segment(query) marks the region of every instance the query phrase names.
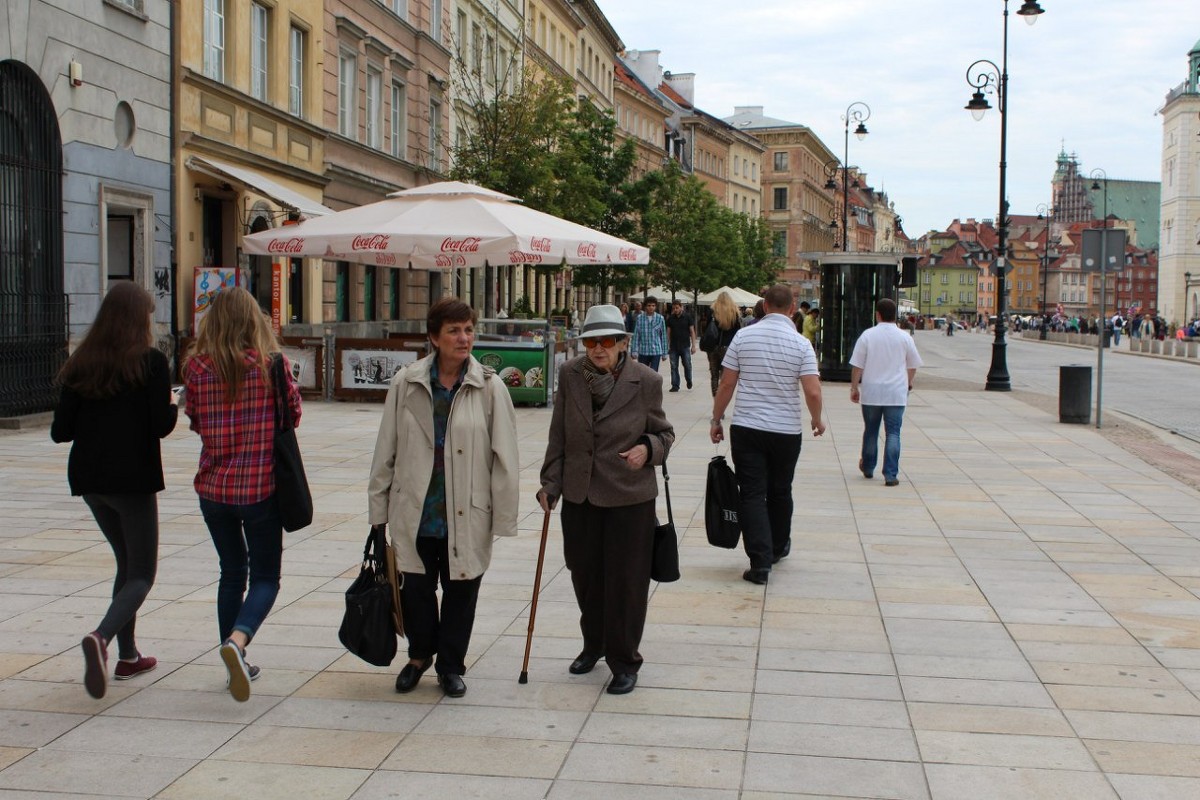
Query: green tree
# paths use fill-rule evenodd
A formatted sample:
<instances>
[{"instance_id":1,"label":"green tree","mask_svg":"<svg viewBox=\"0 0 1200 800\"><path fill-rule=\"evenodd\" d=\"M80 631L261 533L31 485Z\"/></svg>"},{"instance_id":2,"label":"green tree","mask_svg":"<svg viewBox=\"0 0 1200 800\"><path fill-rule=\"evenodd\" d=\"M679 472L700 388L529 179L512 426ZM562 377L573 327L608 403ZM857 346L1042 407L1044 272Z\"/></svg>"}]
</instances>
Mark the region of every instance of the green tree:
<instances>
[{"instance_id":1,"label":"green tree","mask_svg":"<svg viewBox=\"0 0 1200 800\"><path fill-rule=\"evenodd\" d=\"M776 255L774 245L774 235L765 219L736 213L736 228L739 241L740 256L733 265L728 274L725 283L757 292L762 288L775 282L783 263L782 259Z\"/></svg>"}]
</instances>

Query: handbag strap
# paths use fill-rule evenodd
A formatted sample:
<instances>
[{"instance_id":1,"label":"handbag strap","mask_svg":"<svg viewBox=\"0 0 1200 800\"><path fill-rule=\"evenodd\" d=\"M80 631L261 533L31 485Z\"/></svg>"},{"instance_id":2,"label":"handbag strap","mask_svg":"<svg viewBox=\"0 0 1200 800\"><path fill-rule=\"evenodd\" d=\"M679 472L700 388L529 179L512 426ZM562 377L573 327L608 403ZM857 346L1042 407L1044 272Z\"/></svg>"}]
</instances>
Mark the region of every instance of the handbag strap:
<instances>
[{"instance_id":1,"label":"handbag strap","mask_svg":"<svg viewBox=\"0 0 1200 800\"><path fill-rule=\"evenodd\" d=\"M271 361L271 371L273 387L273 393L276 411L276 429L282 431L294 430L294 426L288 397L288 376L282 353L278 353Z\"/></svg>"},{"instance_id":2,"label":"handbag strap","mask_svg":"<svg viewBox=\"0 0 1200 800\"><path fill-rule=\"evenodd\" d=\"M666 500L668 520L672 526L674 525L672 505L671 503L669 487L669 474L667 468L666 461L665 458L661 466L664 480L664 489Z\"/></svg>"}]
</instances>

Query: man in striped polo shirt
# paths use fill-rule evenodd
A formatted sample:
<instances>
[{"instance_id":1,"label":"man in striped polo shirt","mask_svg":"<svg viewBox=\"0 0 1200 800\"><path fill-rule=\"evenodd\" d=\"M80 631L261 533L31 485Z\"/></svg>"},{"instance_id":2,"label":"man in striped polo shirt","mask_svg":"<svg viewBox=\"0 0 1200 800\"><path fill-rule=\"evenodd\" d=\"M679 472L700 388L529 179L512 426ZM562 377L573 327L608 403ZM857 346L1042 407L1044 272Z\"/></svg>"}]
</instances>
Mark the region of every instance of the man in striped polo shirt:
<instances>
[{"instance_id":1,"label":"man in striped polo shirt","mask_svg":"<svg viewBox=\"0 0 1200 800\"><path fill-rule=\"evenodd\" d=\"M739 519L743 530L743 545L751 566L742 575L746 581L766 585L773 564L787 556L791 549L792 484L801 446L803 424L800 394L809 410L812 434L819 437L826 430L822 418L822 395L817 358L811 343L797 331L791 317L796 305L789 285L772 285L764 294L765 316L756 324L738 331L725 353L720 383L715 396L709 438L716 444L724 439L722 420L736 388L738 395L730 426L731 451L740 491Z\"/></svg>"}]
</instances>

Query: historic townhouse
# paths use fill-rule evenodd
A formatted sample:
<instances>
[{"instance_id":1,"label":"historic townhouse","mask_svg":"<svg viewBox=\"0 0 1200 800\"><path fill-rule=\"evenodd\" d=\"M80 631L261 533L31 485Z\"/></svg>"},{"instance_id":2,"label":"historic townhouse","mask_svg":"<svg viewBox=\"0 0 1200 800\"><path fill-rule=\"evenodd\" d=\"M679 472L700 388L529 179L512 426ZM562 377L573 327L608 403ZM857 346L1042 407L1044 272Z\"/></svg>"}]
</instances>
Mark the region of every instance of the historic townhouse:
<instances>
[{"instance_id":1,"label":"historic townhouse","mask_svg":"<svg viewBox=\"0 0 1200 800\"><path fill-rule=\"evenodd\" d=\"M1187 79L1168 93L1165 104L1159 111L1163 118L1161 218L1161 278L1158 282L1156 304L1161 317L1181 323L1200 316L1200 41L1196 42L1189 55Z\"/></svg>"},{"instance_id":2,"label":"historic townhouse","mask_svg":"<svg viewBox=\"0 0 1200 800\"><path fill-rule=\"evenodd\" d=\"M211 296L222 284L240 283L251 291L278 328L291 323L312 323L324 320L322 261L281 255L249 257L240 246L244 235L331 211L322 202L326 183L324 157L326 129L322 103L325 88L321 66L325 44L324 9L321 0L250 0L178 0L173 34L175 54L175 224L178 328L191 333Z\"/></svg>"},{"instance_id":3,"label":"historic townhouse","mask_svg":"<svg viewBox=\"0 0 1200 800\"><path fill-rule=\"evenodd\" d=\"M637 154L632 177L637 178L662 168L668 159L664 143L666 128L666 122L669 112L664 102L620 61L616 60L614 64L614 112L617 126L616 133L618 144L630 139L634 141Z\"/></svg>"},{"instance_id":4,"label":"historic townhouse","mask_svg":"<svg viewBox=\"0 0 1200 800\"><path fill-rule=\"evenodd\" d=\"M433 0L325 0L323 23L321 118L328 133L324 149L325 203L337 211L383 200L388 193L442 179L448 167L448 122L450 118L451 35L448 9ZM428 305L445 291L443 273L407 269L403 263L393 267L324 261L321 267L321 315L312 322L335 325L341 332L362 335L381 335L379 320L424 320Z\"/></svg>"},{"instance_id":5,"label":"historic townhouse","mask_svg":"<svg viewBox=\"0 0 1200 800\"><path fill-rule=\"evenodd\" d=\"M812 130L806 126L765 116L763 106L739 106L725 122L761 141L765 149L762 161L761 180L752 162L734 163L734 178L746 179L749 170L752 183L760 182L761 208L773 231L775 251L784 261L783 279L799 287L801 297L817 297L817 277L813 270L816 254L834 250L834 232L829 225L834 216L835 194L826 188L825 164L837 163L837 158ZM835 196L840 209L840 191Z\"/></svg>"},{"instance_id":6,"label":"historic townhouse","mask_svg":"<svg viewBox=\"0 0 1200 800\"><path fill-rule=\"evenodd\" d=\"M136 281L158 297L155 325L162 347L170 353L176 321L172 310L171 201L171 24L177 6L167 0L117 0L68 4L38 0L6 0L0 11L0 132L0 361L0 417L50 410L58 399L53 380L71 343L91 325L106 289L116 281Z\"/></svg>"}]
</instances>

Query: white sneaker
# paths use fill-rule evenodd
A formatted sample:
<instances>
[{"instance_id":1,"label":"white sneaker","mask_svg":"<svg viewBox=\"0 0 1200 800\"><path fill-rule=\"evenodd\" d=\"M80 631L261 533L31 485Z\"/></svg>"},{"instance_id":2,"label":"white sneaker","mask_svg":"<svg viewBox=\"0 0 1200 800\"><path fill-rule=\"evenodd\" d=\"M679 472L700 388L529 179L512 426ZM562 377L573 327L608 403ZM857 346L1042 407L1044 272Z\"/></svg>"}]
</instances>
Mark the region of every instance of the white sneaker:
<instances>
[{"instance_id":1,"label":"white sneaker","mask_svg":"<svg viewBox=\"0 0 1200 800\"><path fill-rule=\"evenodd\" d=\"M242 651L234 642L227 640L219 649L220 655L228 671L228 688L231 695L237 702L244 702L249 699L251 677Z\"/></svg>"}]
</instances>

